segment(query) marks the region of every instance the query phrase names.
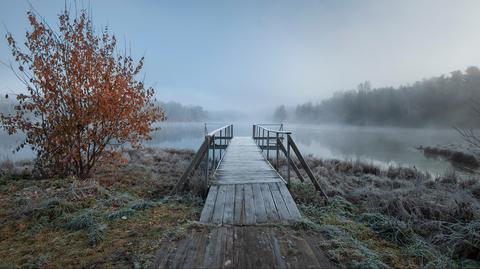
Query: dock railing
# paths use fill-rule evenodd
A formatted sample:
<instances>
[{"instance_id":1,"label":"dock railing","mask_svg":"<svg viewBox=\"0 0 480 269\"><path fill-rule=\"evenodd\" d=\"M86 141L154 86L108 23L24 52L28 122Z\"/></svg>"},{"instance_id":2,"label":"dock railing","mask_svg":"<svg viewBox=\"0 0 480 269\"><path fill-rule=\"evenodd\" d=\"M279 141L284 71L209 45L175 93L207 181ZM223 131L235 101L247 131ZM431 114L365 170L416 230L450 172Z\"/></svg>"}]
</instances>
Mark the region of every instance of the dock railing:
<instances>
[{"instance_id":1,"label":"dock railing","mask_svg":"<svg viewBox=\"0 0 480 269\"><path fill-rule=\"evenodd\" d=\"M275 161L273 167L279 172L279 163L280 151L284 154L287 165L287 185L290 186L291 182L291 170L292 168L301 182L305 181L299 169L293 160L292 151L293 151L301 166L305 171L317 191L319 191L325 198L328 202L328 198L327 196L319 184L298 148L291 135L291 131L285 131L283 127L283 123L265 123L261 124L254 124L252 130L252 136L254 140L266 156L267 161L272 162L269 151L274 150L275 154ZM286 146L282 142L286 140Z\"/></svg>"},{"instance_id":2,"label":"dock railing","mask_svg":"<svg viewBox=\"0 0 480 269\"><path fill-rule=\"evenodd\" d=\"M233 137L233 124L229 124L207 133L207 122L205 125L205 137L203 142L197 151L189 166L175 186L173 192L177 193L185 190L189 184L190 177L199 166L204 159L205 163L205 189L207 189L209 183L210 175L213 175L218 166L219 162L224 155L227 147L230 141Z\"/></svg>"}]
</instances>

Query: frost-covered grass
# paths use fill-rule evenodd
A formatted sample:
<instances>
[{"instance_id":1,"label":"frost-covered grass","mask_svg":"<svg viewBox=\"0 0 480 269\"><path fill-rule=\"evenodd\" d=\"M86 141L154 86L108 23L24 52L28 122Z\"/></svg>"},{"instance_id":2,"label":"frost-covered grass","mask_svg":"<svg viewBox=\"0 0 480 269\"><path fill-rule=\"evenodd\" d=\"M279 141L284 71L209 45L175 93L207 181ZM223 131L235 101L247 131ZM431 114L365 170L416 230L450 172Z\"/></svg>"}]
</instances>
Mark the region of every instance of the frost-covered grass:
<instances>
[{"instance_id":1,"label":"frost-covered grass","mask_svg":"<svg viewBox=\"0 0 480 269\"><path fill-rule=\"evenodd\" d=\"M327 193L332 198L330 204L325 205L323 200L310 183L301 183L296 179L292 185L291 190L304 215L316 224L318 229L325 235L324 249L332 259L347 267L367 268L404 267L444 268L449 266L478 268L480 264L480 182L476 178L466 179L457 178L453 172L436 179L412 168L393 167L383 169L359 162L314 159L310 157L308 161L314 173Z\"/></svg>"},{"instance_id":2,"label":"frost-covered grass","mask_svg":"<svg viewBox=\"0 0 480 269\"><path fill-rule=\"evenodd\" d=\"M425 156L435 158L439 157L444 159L448 161L453 165L460 168L467 169L477 169L480 167L480 163L478 159L478 153L468 149L464 149L459 146L455 147L455 145L448 145L446 146L428 146L424 147L422 146L418 147L418 150L421 150Z\"/></svg>"},{"instance_id":3,"label":"frost-covered grass","mask_svg":"<svg viewBox=\"0 0 480 269\"><path fill-rule=\"evenodd\" d=\"M149 266L154 254L163 238L180 233L191 226L191 221L198 219L202 205L202 199L191 195L169 196L170 191L193 156L193 151L184 151L146 149L141 152L130 151L126 155L130 162L115 169L103 166L90 179L83 181L72 178L36 179L30 174L29 162L17 163L5 163L1 166L0 191L0 268L7 267L49 268L84 267L133 268Z\"/></svg>"}]
</instances>

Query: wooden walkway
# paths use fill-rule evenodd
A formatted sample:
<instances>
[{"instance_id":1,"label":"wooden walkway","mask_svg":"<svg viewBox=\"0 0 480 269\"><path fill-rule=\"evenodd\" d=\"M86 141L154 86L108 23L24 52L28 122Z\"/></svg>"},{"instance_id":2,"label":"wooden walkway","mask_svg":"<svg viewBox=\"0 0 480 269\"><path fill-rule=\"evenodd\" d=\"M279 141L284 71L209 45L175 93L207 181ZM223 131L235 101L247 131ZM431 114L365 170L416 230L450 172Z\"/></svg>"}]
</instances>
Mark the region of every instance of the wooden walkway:
<instances>
[{"instance_id":1,"label":"wooden walkway","mask_svg":"<svg viewBox=\"0 0 480 269\"><path fill-rule=\"evenodd\" d=\"M265 159L260 150L251 137L233 137L215 174L199 222L212 224L241 225L251 225L269 223L287 223L301 219L300 213L282 178Z\"/></svg>"},{"instance_id":2,"label":"wooden walkway","mask_svg":"<svg viewBox=\"0 0 480 269\"><path fill-rule=\"evenodd\" d=\"M156 256L152 268L281 268L326 268L331 269L340 268L335 264L330 262L324 251L320 247L319 242L323 239L315 235L307 236L298 235L298 233L278 227L252 226L223 226L209 230L195 230L187 233L183 239L164 242Z\"/></svg>"}]
</instances>

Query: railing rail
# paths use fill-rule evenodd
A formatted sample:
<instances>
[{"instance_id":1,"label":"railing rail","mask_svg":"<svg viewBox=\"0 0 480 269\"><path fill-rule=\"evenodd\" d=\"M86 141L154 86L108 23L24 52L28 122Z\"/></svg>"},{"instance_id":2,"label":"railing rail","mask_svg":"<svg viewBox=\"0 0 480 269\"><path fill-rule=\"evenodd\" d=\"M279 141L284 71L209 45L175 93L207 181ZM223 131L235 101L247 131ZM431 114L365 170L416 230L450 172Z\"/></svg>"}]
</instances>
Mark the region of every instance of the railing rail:
<instances>
[{"instance_id":1,"label":"railing rail","mask_svg":"<svg viewBox=\"0 0 480 269\"><path fill-rule=\"evenodd\" d=\"M328 202L328 198L323 190L303 157L296 144L291 136L291 131L283 131L283 124L253 124L252 135L254 140L266 156L267 161L271 163L270 154L270 150L275 150L275 162L273 166L278 172L279 168L279 159L280 151L285 155L287 166L287 185L290 186L291 180L291 167L299 178L303 183L304 179L292 158L291 149L296 156L302 168L304 169L317 191L319 191L325 198ZM269 126L279 126L278 130L274 130ZM286 146L283 144L286 138Z\"/></svg>"},{"instance_id":2,"label":"railing rail","mask_svg":"<svg viewBox=\"0 0 480 269\"><path fill-rule=\"evenodd\" d=\"M183 191L188 187L190 177L199 166L204 159L205 163L205 179L204 186L206 191L208 187L210 176L211 174L212 176L218 167L219 161L223 156L226 149L230 141L233 137L233 124L229 124L207 133L206 123L205 126L205 138L195 155L187 169L177 183L173 190L174 193ZM218 151L218 155L216 155L216 151Z\"/></svg>"}]
</instances>

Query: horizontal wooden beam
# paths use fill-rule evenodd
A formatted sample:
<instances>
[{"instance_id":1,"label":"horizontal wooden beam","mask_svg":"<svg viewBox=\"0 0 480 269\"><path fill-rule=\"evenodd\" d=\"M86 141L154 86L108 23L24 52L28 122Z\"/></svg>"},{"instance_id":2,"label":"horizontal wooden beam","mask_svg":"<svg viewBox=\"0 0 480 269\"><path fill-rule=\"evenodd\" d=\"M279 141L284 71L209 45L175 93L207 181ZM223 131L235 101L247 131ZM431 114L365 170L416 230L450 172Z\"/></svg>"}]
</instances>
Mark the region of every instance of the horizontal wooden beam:
<instances>
[{"instance_id":1,"label":"horizontal wooden beam","mask_svg":"<svg viewBox=\"0 0 480 269\"><path fill-rule=\"evenodd\" d=\"M222 149L222 150L227 148L229 146L227 145L223 145L215 144L215 146L212 145L214 144L212 144L209 149L213 149L217 150L218 149Z\"/></svg>"},{"instance_id":2,"label":"horizontal wooden beam","mask_svg":"<svg viewBox=\"0 0 480 269\"><path fill-rule=\"evenodd\" d=\"M254 140L273 140L271 139L275 140L277 138L275 137L277 136L273 135L268 138L267 136L263 137L261 136L253 137ZM281 137L280 135L279 139L283 140L284 138L285 137Z\"/></svg>"}]
</instances>

